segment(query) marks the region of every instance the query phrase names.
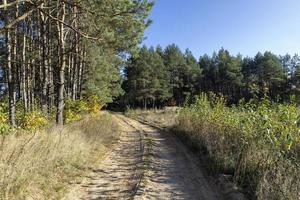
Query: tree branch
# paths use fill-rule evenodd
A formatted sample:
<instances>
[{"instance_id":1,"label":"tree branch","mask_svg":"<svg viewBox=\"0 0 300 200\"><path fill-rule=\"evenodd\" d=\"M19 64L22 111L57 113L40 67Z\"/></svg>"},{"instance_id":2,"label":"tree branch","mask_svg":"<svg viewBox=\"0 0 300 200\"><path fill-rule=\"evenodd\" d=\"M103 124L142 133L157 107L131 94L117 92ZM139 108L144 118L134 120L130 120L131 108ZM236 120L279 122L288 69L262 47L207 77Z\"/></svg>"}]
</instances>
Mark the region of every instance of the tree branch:
<instances>
[{"instance_id":1,"label":"tree branch","mask_svg":"<svg viewBox=\"0 0 300 200\"><path fill-rule=\"evenodd\" d=\"M48 13L43 11L42 9L38 8L40 11L41 12L43 13L53 20L63 24L67 27L71 29L75 32L79 34L81 36L87 39L91 39L99 41L103 41L103 39L98 37L94 37L87 34L77 29L65 22L53 16Z\"/></svg>"},{"instance_id":2,"label":"tree branch","mask_svg":"<svg viewBox=\"0 0 300 200\"><path fill-rule=\"evenodd\" d=\"M27 0L16 0L16 1L9 3L8 4L5 0L4 2L1 6L0 4L0 9L4 9L2 8L6 9L11 6L13 6L22 2L27 2Z\"/></svg>"},{"instance_id":3,"label":"tree branch","mask_svg":"<svg viewBox=\"0 0 300 200\"><path fill-rule=\"evenodd\" d=\"M6 30L11 28L17 23L22 20L23 20L29 16L35 9L36 11L36 8L33 8L33 9L27 12L10 23L1 28L0 29L0 33L4 32Z\"/></svg>"}]
</instances>

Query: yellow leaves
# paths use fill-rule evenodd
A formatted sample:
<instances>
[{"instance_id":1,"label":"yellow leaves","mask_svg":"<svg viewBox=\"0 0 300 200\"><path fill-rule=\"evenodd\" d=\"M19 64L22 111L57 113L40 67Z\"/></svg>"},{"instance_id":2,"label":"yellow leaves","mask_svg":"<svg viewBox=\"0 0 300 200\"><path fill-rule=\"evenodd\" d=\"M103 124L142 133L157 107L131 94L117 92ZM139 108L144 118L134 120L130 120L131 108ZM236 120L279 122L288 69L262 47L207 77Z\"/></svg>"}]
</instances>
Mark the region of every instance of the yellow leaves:
<instances>
[{"instance_id":1,"label":"yellow leaves","mask_svg":"<svg viewBox=\"0 0 300 200\"><path fill-rule=\"evenodd\" d=\"M191 144L201 150L204 149L205 156L208 156L213 162L211 169L224 172L234 171L236 180L242 185L253 185L257 190L252 192L261 192L265 187L270 188L269 193L263 193L263 195L278 197L280 194L285 198L278 198L283 200L288 196L293 196L298 188L294 185L299 185L299 180L298 176L299 172L300 138L300 115L299 110L295 104L274 103L267 98L262 99L258 102L241 102L241 104L234 106L227 106L223 102L222 98L217 98L215 94L212 99L208 97L209 95L202 94L196 99L196 103L180 110L178 121L179 130L183 139L188 138L188 144ZM262 179L261 174L267 174ZM260 198L263 199L275 199L273 198ZM264 178L268 175L268 179Z\"/></svg>"},{"instance_id":2,"label":"yellow leaves","mask_svg":"<svg viewBox=\"0 0 300 200\"><path fill-rule=\"evenodd\" d=\"M2 134L6 132L10 129L10 127L8 123L8 113L5 111L8 109L4 108L7 106L1 103L0 104L0 134Z\"/></svg>"},{"instance_id":3,"label":"yellow leaves","mask_svg":"<svg viewBox=\"0 0 300 200\"><path fill-rule=\"evenodd\" d=\"M48 120L41 112L37 111L32 111L27 113L22 120L21 125L22 128L26 130L35 130L44 126L48 124Z\"/></svg>"},{"instance_id":4,"label":"yellow leaves","mask_svg":"<svg viewBox=\"0 0 300 200\"><path fill-rule=\"evenodd\" d=\"M202 94L196 99L196 103L184 109L185 115L196 116L198 122L215 128L214 132L220 135L225 135L230 138L234 129L239 135L234 136L244 140L248 140L248 143L259 143L267 148L271 148L279 152L285 153L291 150L293 145L299 142L299 125L298 121L299 117L299 112L297 108L294 104L281 104L272 102L266 98L262 99L259 103L243 103L237 106L230 107L226 106L226 101L222 96L218 96L214 94Z\"/></svg>"},{"instance_id":5,"label":"yellow leaves","mask_svg":"<svg viewBox=\"0 0 300 200\"><path fill-rule=\"evenodd\" d=\"M81 115L72 110L66 110L65 113L65 123L70 123L74 121L77 121L81 119Z\"/></svg>"},{"instance_id":6,"label":"yellow leaves","mask_svg":"<svg viewBox=\"0 0 300 200\"><path fill-rule=\"evenodd\" d=\"M100 98L98 96L94 95L90 96L87 100L89 109L90 112L95 113L99 112L103 106L100 101Z\"/></svg>"},{"instance_id":7,"label":"yellow leaves","mask_svg":"<svg viewBox=\"0 0 300 200\"><path fill-rule=\"evenodd\" d=\"M100 99L98 96L94 95L83 99L74 101L72 100L68 100L66 101L65 112L65 123L69 123L71 122L80 120L82 117L82 115L90 113L96 113L100 111L103 106L100 101Z\"/></svg>"}]
</instances>

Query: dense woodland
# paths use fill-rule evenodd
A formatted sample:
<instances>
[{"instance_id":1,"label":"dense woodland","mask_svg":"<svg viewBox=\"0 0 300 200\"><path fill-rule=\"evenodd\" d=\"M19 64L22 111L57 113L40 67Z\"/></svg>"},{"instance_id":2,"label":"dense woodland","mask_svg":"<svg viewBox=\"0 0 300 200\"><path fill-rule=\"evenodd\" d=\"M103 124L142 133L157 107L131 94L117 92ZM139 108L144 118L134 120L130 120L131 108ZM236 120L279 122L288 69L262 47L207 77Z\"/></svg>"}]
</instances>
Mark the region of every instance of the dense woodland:
<instances>
[{"instance_id":1,"label":"dense woodland","mask_svg":"<svg viewBox=\"0 0 300 200\"><path fill-rule=\"evenodd\" d=\"M77 0L73 1L63 0L2 0L0 6L0 68L2 113L8 113L9 123L13 126L18 125L18 116L37 110L49 115L56 113L56 121L59 125L64 123L64 107L67 100L76 100L93 96L103 104L111 102L113 98L121 94L121 82L120 67L126 55L135 51L137 45L141 42L144 29L148 26L149 22L147 18L153 3L146 0L105 0L101 1L93 0Z\"/></svg>"},{"instance_id":2,"label":"dense woodland","mask_svg":"<svg viewBox=\"0 0 300 200\"><path fill-rule=\"evenodd\" d=\"M223 48L211 56L205 54L199 58L195 58L190 50L183 52L174 44L168 46L164 49L160 47L138 47L143 39L143 32L150 23L148 16L153 5L153 1L141 0L126 0L122 1L112 0L98 1L94 0L82 1L48 0L22 1L3 0L0 6L0 48L1 112L7 114L9 123L13 126L19 125L19 116L37 110L48 116L56 115L56 122L62 125L65 121L64 109L68 101L87 100L92 97L102 104L108 104L115 101L120 106L149 108L176 105L182 105L194 96L203 92L209 92L220 93L227 97L229 103L236 103L242 99L258 99L267 96L275 100L288 100L297 97L298 89L300 82L300 57L296 55L287 55L281 56L275 55L270 52L258 53L254 58L232 55Z\"/></svg>"},{"instance_id":3,"label":"dense woodland","mask_svg":"<svg viewBox=\"0 0 300 200\"><path fill-rule=\"evenodd\" d=\"M124 89L126 92L125 103L135 107L158 107L166 105L183 105L187 98L205 92L212 92L226 96L229 103L236 103L242 99L248 100L253 99L258 99L267 96L274 100L284 101L289 100L295 100L299 91L300 75L300 56L296 55L289 55L279 56L275 55L270 52L258 53L254 58L230 55L230 52L222 48L211 56L203 55L198 59L194 57L190 50L187 49L184 53L174 43L163 49L161 47L153 48L142 47L138 55L132 56L129 60L125 70L126 79L124 83Z\"/></svg>"}]
</instances>

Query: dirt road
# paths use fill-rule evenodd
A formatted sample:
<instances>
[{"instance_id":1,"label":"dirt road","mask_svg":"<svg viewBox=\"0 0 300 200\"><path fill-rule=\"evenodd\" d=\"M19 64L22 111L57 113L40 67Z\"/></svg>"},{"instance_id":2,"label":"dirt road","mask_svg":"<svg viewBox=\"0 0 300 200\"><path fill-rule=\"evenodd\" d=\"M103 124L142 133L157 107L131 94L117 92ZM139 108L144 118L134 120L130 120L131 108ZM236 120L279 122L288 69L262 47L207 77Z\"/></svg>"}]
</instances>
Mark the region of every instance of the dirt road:
<instances>
[{"instance_id":1,"label":"dirt road","mask_svg":"<svg viewBox=\"0 0 300 200\"><path fill-rule=\"evenodd\" d=\"M198 159L191 154L182 143L172 136L160 133L157 129L140 123L134 120L119 115L115 117L119 122L122 128L122 133L119 142L103 161L84 182L78 185L69 193L65 199L75 200L122 199L165 199L210 200L219 199L217 194L208 183L199 167Z\"/></svg>"}]
</instances>

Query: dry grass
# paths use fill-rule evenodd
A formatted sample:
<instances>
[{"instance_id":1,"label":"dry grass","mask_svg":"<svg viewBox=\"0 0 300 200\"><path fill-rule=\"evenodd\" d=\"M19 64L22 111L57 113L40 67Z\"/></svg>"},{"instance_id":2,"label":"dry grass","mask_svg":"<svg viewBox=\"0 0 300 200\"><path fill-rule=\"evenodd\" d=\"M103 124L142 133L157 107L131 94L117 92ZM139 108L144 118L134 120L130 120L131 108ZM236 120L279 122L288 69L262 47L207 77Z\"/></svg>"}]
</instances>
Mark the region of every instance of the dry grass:
<instances>
[{"instance_id":1,"label":"dry grass","mask_svg":"<svg viewBox=\"0 0 300 200\"><path fill-rule=\"evenodd\" d=\"M172 131L182 138L186 145L191 147L205 159L208 169L216 174L228 174L232 175L235 181L251 199L290 200L295 200L300 199L300 182L299 137L298 132L299 128L297 124L298 118L297 108L291 104L280 104L264 100L257 104L250 104L228 107L226 106L222 97L218 98L213 101L202 95L197 99L196 103L188 107L183 108L178 117L178 124Z\"/></svg>"},{"instance_id":2,"label":"dry grass","mask_svg":"<svg viewBox=\"0 0 300 200\"><path fill-rule=\"evenodd\" d=\"M94 164L101 159L104 154L111 146L113 142L117 140L119 132L118 126L113 120L112 116L103 112L97 116L91 117L87 117L80 121L69 125L65 127L58 127L48 128L47 130L34 133L16 133L8 135L0 135L0 199L6 200L21 199L60 199L71 183L80 179L88 170Z\"/></svg>"},{"instance_id":3,"label":"dry grass","mask_svg":"<svg viewBox=\"0 0 300 200\"><path fill-rule=\"evenodd\" d=\"M165 128L170 127L176 124L176 119L178 112L179 108L177 107L166 107L165 109L161 110L157 109L145 110L140 109L132 110L128 110L126 113L127 116L152 125L162 128Z\"/></svg>"},{"instance_id":4,"label":"dry grass","mask_svg":"<svg viewBox=\"0 0 300 200\"><path fill-rule=\"evenodd\" d=\"M213 109L206 105L192 106L171 111L159 110L131 110L126 114L129 116L159 127L167 127L171 128L170 132L177 135L187 146L199 154L209 172L213 174L228 174L232 175L235 181L244 191L250 199L258 199L283 200L287 199L294 200L300 199L300 181L299 177L300 143L296 140L290 150L283 154L271 144L264 141L265 129L259 129L262 120L257 120L256 123L244 132L240 125L242 118L247 118L247 116L242 116L237 108L231 108L223 106ZM264 112L269 115L273 112L279 116L278 112L268 109ZM292 128L282 121L278 121L283 127ZM288 104L284 108L289 109ZM275 120L269 120L272 124ZM287 121L292 121L289 117ZM288 116L292 113L287 112ZM250 137L253 135L257 137Z\"/></svg>"}]
</instances>

